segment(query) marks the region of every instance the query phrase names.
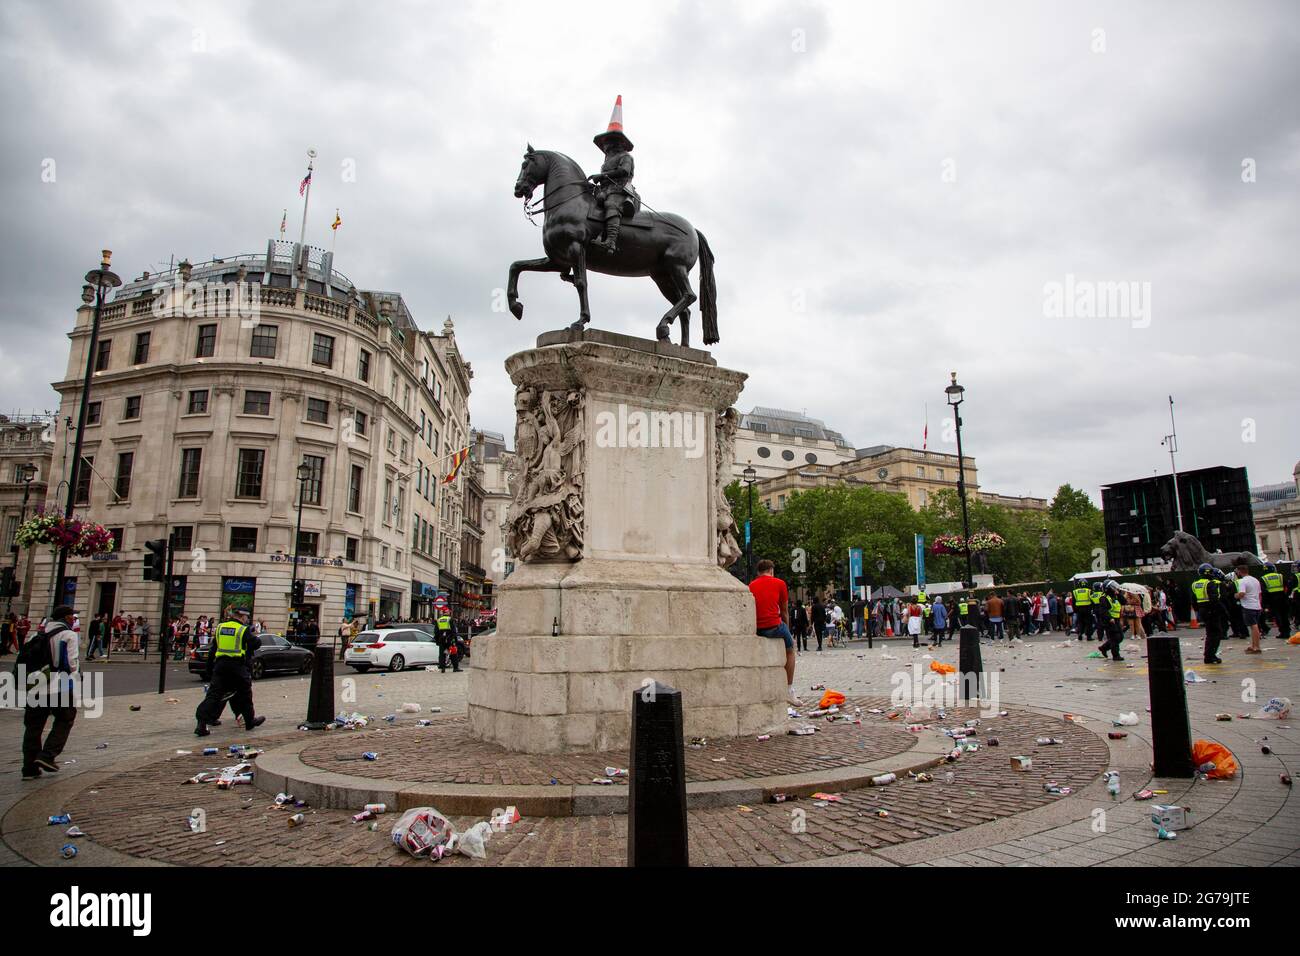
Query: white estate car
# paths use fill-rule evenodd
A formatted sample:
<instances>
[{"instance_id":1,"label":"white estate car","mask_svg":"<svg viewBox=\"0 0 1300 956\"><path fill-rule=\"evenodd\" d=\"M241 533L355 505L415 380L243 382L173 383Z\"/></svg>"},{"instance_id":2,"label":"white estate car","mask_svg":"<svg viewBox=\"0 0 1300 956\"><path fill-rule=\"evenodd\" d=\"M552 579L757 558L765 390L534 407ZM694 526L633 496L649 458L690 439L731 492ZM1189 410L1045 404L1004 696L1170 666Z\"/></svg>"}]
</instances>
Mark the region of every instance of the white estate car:
<instances>
[{"instance_id":1,"label":"white estate car","mask_svg":"<svg viewBox=\"0 0 1300 956\"><path fill-rule=\"evenodd\" d=\"M394 627L361 632L345 652L344 664L364 673L373 667L386 668L391 671L401 671L412 666L437 665L439 650L432 634L414 628Z\"/></svg>"}]
</instances>

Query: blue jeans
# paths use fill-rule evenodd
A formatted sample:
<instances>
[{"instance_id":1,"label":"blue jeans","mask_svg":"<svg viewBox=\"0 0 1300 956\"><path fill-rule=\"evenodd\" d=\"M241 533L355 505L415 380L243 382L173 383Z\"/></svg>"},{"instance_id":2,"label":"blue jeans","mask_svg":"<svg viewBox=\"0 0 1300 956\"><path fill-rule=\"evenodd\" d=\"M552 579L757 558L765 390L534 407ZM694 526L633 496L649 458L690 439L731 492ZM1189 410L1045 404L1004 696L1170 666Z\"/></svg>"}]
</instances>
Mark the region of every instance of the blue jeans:
<instances>
[{"instance_id":1,"label":"blue jeans","mask_svg":"<svg viewBox=\"0 0 1300 956\"><path fill-rule=\"evenodd\" d=\"M761 629L756 630L758 635L767 638L783 638L786 650L790 650L794 649L794 644L793 637L787 625L783 622L774 627Z\"/></svg>"}]
</instances>

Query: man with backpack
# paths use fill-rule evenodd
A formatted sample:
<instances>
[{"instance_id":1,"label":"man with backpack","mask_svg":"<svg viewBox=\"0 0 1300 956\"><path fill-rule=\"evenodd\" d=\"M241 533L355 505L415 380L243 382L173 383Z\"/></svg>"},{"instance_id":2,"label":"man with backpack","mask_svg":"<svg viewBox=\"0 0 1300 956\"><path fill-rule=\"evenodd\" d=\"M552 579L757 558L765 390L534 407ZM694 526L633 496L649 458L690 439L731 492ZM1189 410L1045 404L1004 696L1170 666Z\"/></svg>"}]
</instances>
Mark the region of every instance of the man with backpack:
<instances>
[{"instance_id":1,"label":"man with backpack","mask_svg":"<svg viewBox=\"0 0 1300 956\"><path fill-rule=\"evenodd\" d=\"M66 744L76 716L76 709L72 702L72 687L78 673L79 638L71 626L75 611L67 605L58 605L42 628L21 646L17 660L28 676L26 690L30 690L32 676L42 672L47 683L45 694L28 692L25 704L22 773L23 781L36 780L45 772L56 772L60 769L56 760ZM45 725L52 717L54 722L49 734L45 736Z\"/></svg>"}]
</instances>

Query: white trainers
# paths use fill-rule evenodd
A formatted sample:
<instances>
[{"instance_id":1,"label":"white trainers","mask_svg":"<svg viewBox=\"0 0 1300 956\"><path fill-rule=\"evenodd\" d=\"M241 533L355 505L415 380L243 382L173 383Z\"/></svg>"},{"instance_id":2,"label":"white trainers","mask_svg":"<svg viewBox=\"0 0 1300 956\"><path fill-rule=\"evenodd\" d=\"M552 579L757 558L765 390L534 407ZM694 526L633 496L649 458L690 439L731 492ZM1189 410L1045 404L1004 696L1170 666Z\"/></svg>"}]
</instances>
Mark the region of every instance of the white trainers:
<instances>
[{"instance_id":1,"label":"white trainers","mask_svg":"<svg viewBox=\"0 0 1300 956\"><path fill-rule=\"evenodd\" d=\"M788 699L790 703L796 706L803 706L803 701L797 695L791 686L788 692Z\"/></svg>"}]
</instances>

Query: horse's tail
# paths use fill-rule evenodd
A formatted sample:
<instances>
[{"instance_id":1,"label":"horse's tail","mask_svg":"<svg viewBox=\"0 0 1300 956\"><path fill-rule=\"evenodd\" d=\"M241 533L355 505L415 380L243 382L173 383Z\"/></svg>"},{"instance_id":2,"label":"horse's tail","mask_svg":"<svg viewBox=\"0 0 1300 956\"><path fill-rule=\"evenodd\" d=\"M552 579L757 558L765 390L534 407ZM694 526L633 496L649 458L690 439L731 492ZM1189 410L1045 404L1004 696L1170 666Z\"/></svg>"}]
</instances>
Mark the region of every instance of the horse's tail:
<instances>
[{"instance_id":1,"label":"horse's tail","mask_svg":"<svg viewBox=\"0 0 1300 956\"><path fill-rule=\"evenodd\" d=\"M697 230L700 250L699 262L701 271L700 280L701 311L703 327L704 341L706 345L716 344L719 340L717 313L717 293L714 272L714 257L704 234Z\"/></svg>"}]
</instances>

